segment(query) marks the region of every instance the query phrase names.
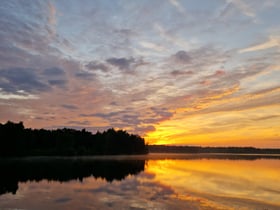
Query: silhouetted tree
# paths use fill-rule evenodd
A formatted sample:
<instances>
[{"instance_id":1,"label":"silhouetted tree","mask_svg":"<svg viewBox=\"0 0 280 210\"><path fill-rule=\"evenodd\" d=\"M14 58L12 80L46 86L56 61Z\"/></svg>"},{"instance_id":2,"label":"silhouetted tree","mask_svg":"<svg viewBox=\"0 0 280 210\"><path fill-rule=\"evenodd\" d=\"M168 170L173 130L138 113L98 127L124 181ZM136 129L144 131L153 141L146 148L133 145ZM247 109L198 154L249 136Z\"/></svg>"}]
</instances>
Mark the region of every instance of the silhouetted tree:
<instances>
[{"instance_id":1,"label":"silhouetted tree","mask_svg":"<svg viewBox=\"0 0 280 210\"><path fill-rule=\"evenodd\" d=\"M66 128L54 130L36 129L25 129L22 122L14 123L9 121L5 124L0 124L0 156L22 156L45 155L64 155L68 156L75 155L106 155L129 154L143 154L148 153L148 148L143 138L137 135L133 135L121 130L116 131L112 128L100 133L92 134L84 129L80 131Z\"/></svg>"}]
</instances>

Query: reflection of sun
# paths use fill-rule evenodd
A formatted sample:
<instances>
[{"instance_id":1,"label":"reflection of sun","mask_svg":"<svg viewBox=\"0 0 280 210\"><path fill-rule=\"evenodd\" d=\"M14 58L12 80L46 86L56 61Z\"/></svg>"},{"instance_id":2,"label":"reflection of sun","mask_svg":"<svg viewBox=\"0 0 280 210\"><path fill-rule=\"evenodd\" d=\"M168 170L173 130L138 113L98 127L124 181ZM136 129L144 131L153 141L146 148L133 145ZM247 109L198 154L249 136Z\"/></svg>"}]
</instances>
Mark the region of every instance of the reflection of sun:
<instances>
[{"instance_id":1,"label":"reflection of sun","mask_svg":"<svg viewBox=\"0 0 280 210\"><path fill-rule=\"evenodd\" d=\"M149 161L148 164L147 171L152 171L152 173L157 174L165 174L167 169L172 165L173 165L174 160L159 160L155 161Z\"/></svg>"},{"instance_id":2,"label":"reflection of sun","mask_svg":"<svg viewBox=\"0 0 280 210\"><path fill-rule=\"evenodd\" d=\"M277 182L279 175L279 166L280 162L277 160L266 160L266 159L254 161L241 160L237 161L227 160L217 160L213 159L209 160L205 159L191 160L152 160L148 161L148 165L144 172L155 174L154 180L173 189L176 194L176 199L192 201L194 199L199 199L199 202L210 207L209 209L220 209L217 207L224 207L218 202L214 202L220 195L226 206L233 201L231 200L226 200L226 197L230 198L233 197L241 201L250 197L254 200L266 202L270 199L270 202L279 205L279 196L277 192L278 186ZM212 201L203 196L207 195L211 196L211 194L215 196ZM265 180L267 188L273 190L266 190L262 187ZM220 208L223 209L230 209L228 205L226 208Z\"/></svg>"}]
</instances>

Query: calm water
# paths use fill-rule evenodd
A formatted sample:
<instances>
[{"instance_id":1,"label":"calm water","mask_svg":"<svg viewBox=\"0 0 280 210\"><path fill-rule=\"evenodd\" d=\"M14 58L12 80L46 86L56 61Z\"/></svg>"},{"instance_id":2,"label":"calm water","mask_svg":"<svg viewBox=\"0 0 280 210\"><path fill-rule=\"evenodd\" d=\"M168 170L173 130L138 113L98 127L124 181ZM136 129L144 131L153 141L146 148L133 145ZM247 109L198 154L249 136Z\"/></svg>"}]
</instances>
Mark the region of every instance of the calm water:
<instances>
[{"instance_id":1,"label":"calm water","mask_svg":"<svg viewBox=\"0 0 280 210\"><path fill-rule=\"evenodd\" d=\"M216 209L261 210L280 210L280 156L269 157L245 155L232 156L220 155L177 155L151 154L146 156L123 156L98 158L94 157L72 158L26 158L22 160L0 160L1 173L0 178L0 209L30 209L34 210L67 209L128 209L132 210L149 209L186 209L193 210L197 209L206 210Z\"/></svg>"}]
</instances>

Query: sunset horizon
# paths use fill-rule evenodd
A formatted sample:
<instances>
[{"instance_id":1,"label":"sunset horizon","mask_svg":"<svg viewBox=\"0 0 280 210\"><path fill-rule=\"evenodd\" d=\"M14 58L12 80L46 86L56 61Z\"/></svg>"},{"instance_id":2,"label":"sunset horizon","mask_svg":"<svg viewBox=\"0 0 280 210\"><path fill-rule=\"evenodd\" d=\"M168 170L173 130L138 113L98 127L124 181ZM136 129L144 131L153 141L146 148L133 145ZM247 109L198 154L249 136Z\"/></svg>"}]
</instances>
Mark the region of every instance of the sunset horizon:
<instances>
[{"instance_id":1,"label":"sunset horizon","mask_svg":"<svg viewBox=\"0 0 280 210\"><path fill-rule=\"evenodd\" d=\"M25 128L47 129L70 128L80 130L85 129L93 133L111 128L124 130L142 136L148 145L173 145L190 146L280 148L280 12L280 6L277 0L259 1L230 0L192 1L167 0L163 1L50 1L0 1L0 49L0 123L23 121Z\"/></svg>"}]
</instances>

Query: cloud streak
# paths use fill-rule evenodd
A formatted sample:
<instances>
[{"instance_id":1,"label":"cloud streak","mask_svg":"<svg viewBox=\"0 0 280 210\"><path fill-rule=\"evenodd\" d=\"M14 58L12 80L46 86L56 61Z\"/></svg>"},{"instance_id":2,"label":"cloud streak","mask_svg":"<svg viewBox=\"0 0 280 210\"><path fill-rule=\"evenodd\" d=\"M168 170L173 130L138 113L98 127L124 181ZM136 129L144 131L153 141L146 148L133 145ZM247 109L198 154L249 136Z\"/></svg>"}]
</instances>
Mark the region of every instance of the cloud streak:
<instances>
[{"instance_id":1,"label":"cloud streak","mask_svg":"<svg viewBox=\"0 0 280 210\"><path fill-rule=\"evenodd\" d=\"M266 41L262 43L254 45L250 47L239 50L240 53L252 52L257 51L269 49L275 47L279 49L280 47L280 37L268 37L270 38Z\"/></svg>"}]
</instances>

